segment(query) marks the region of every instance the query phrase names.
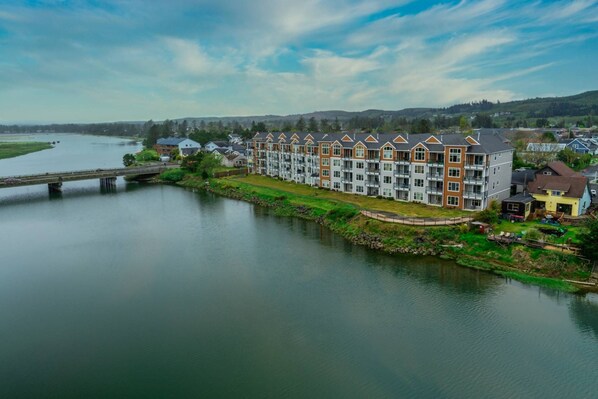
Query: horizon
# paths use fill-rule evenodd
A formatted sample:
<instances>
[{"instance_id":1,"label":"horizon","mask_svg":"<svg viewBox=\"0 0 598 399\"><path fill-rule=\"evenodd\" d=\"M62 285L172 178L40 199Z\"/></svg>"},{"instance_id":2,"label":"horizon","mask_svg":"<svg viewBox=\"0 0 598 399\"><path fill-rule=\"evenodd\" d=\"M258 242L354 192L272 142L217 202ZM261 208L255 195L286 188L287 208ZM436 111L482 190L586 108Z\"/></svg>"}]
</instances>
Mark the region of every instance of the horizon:
<instances>
[{"instance_id":1,"label":"horizon","mask_svg":"<svg viewBox=\"0 0 598 399\"><path fill-rule=\"evenodd\" d=\"M142 2L45 0L29 2L7 1L0 12L0 85L0 124L109 123L192 118L243 118L269 115L284 116L330 111L399 110L409 108L441 108L485 99L494 103L542 97L558 97L587 92L598 86L598 76L593 69L598 62L598 35L594 28L598 19L598 0L540 1L531 4L497 0L460 1L312 0L297 4L291 1L262 0L249 2L175 0L167 4Z\"/></svg>"}]
</instances>

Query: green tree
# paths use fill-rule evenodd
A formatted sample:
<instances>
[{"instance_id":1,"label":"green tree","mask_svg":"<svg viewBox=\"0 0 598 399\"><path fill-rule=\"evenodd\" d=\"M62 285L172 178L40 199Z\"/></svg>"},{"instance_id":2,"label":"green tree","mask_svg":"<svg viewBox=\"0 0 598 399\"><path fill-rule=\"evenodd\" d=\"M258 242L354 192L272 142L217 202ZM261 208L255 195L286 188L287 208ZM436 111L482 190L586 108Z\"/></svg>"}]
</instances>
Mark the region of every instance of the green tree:
<instances>
[{"instance_id":1,"label":"green tree","mask_svg":"<svg viewBox=\"0 0 598 399\"><path fill-rule=\"evenodd\" d=\"M490 128L493 126L492 117L489 115L485 113L477 113L472 122L472 126L476 128Z\"/></svg>"},{"instance_id":2,"label":"green tree","mask_svg":"<svg viewBox=\"0 0 598 399\"><path fill-rule=\"evenodd\" d=\"M204 178L212 177L215 169L221 164L220 159L213 154L205 154L202 159L197 170L201 175Z\"/></svg>"},{"instance_id":3,"label":"green tree","mask_svg":"<svg viewBox=\"0 0 598 399\"><path fill-rule=\"evenodd\" d=\"M128 153L123 156L123 163L125 167L128 167L134 164L136 160L135 156L132 154Z\"/></svg>"},{"instance_id":4,"label":"green tree","mask_svg":"<svg viewBox=\"0 0 598 399\"><path fill-rule=\"evenodd\" d=\"M305 121L302 115L297 122L295 127L297 131L301 132L305 131L306 127Z\"/></svg>"},{"instance_id":5,"label":"green tree","mask_svg":"<svg viewBox=\"0 0 598 399\"><path fill-rule=\"evenodd\" d=\"M468 121L467 117L463 116L461 116L459 120L459 127L461 132L464 132L470 129L469 121Z\"/></svg>"},{"instance_id":6,"label":"green tree","mask_svg":"<svg viewBox=\"0 0 598 399\"><path fill-rule=\"evenodd\" d=\"M317 132L318 130L318 123L314 116L309 118L307 130L310 132Z\"/></svg>"},{"instance_id":7,"label":"green tree","mask_svg":"<svg viewBox=\"0 0 598 399\"><path fill-rule=\"evenodd\" d=\"M184 158L183 159L181 163L181 169L194 173L198 171L199 170L199 166L201 163L204 157L205 153L201 151L193 155L188 156Z\"/></svg>"},{"instance_id":8,"label":"green tree","mask_svg":"<svg viewBox=\"0 0 598 399\"><path fill-rule=\"evenodd\" d=\"M579 246L581 249L582 255L587 258L594 261L598 260L598 219L588 219L585 225L585 231L577 235L580 242Z\"/></svg>"},{"instance_id":9,"label":"green tree","mask_svg":"<svg viewBox=\"0 0 598 399\"><path fill-rule=\"evenodd\" d=\"M342 129L342 127L338 119L338 117L336 117L334 122L332 126L333 131L338 132L340 132Z\"/></svg>"}]
</instances>

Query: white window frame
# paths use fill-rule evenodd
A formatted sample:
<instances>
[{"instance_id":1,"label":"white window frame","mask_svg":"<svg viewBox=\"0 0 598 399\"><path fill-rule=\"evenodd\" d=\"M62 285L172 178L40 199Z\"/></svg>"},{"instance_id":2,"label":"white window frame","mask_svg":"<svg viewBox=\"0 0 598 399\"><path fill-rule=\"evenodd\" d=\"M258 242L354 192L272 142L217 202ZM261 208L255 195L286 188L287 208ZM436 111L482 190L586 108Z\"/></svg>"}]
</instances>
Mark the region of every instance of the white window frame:
<instances>
[{"instance_id":1,"label":"white window frame","mask_svg":"<svg viewBox=\"0 0 598 399\"><path fill-rule=\"evenodd\" d=\"M461 159L462 151L460 148L450 148L449 151L449 163L461 163Z\"/></svg>"},{"instance_id":2,"label":"white window frame","mask_svg":"<svg viewBox=\"0 0 598 399\"><path fill-rule=\"evenodd\" d=\"M458 182L448 182L447 187L447 191L454 192L459 192L460 190L460 183ZM451 185L456 185L456 191L455 189L451 189Z\"/></svg>"}]
</instances>

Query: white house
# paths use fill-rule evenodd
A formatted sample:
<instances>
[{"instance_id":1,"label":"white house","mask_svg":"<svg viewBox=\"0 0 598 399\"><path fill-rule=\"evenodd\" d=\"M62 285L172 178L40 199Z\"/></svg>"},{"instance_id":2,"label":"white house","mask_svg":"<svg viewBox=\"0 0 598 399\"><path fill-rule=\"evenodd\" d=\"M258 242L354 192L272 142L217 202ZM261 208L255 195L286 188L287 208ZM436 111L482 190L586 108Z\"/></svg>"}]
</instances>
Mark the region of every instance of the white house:
<instances>
[{"instance_id":1,"label":"white house","mask_svg":"<svg viewBox=\"0 0 598 399\"><path fill-rule=\"evenodd\" d=\"M211 141L207 143L206 143L204 147L207 152L212 152L217 148L232 149L232 146L228 143L224 141Z\"/></svg>"},{"instance_id":2,"label":"white house","mask_svg":"<svg viewBox=\"0 0 598 399\"><path fill-rule=\"evenodd\" d=\"M187 138L182 138L170 137L168 138L162 138L158 139L154 147L160 156L170 156L170 155L174 149L178 149L180 155L185 156L192 155L198 152L201 148L201 144Z\"/></svg>"}]
</instances>

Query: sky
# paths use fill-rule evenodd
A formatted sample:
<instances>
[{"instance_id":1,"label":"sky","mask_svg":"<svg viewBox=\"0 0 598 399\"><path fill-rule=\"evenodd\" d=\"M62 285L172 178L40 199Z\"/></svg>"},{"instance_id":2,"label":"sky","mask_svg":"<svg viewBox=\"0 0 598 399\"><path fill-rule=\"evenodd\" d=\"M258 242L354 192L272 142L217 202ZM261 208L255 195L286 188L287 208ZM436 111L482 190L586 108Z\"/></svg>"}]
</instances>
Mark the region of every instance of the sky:
<instances>
[{"instance_id":1,"label":"sky","mask_svg":"<svg viewBox=\"0 0 598 399\"><path fill-rule=\"evenodd\" d=\"M360 0L104 0L0 0L0 123L22 123L138 121L207 116L283 115L325 110L359 111L369 109L395 110L412 107L438 107L479 100L504 101L536 97L570 95L598 88L598 0L554 1L510 1L500 0L456 1Z\"/></svg>"}]
</instances>

